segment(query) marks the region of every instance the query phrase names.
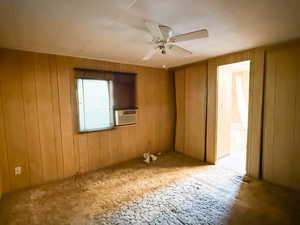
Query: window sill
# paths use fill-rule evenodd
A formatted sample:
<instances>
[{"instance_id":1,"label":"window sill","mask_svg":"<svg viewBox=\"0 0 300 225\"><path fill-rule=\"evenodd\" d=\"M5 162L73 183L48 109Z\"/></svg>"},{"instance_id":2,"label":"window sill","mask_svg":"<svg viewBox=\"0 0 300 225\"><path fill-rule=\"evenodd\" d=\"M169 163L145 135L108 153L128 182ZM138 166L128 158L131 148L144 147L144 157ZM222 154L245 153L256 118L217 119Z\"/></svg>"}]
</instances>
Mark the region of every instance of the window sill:
<instances>
[{"instance_id":1,"label":"window sill","mask_svg":"<svg viewBox=\"0 0 300 225\"><path fill-rule=\"evenodd\" d=\"M117 125L115 126L116 128L121 127L119 128L126 127L136 126L136 123L132 124L128 124L122 125Z\"/></svg>"},{"instance_id":2,"label":"window sill","mask_svg":"<svg viewBox=\"0 0 300 225\"><path fill-rule=\"evenodd\" d=\"M77 132L80 134L88 133L97 132L101 132L115 129L116 127L117 126L113 126L105 128L104 128L92 130L80 131Z\"/></svg>"},{"instance_id":3,"label":"window sill","mask_svg":"<svg viewBox=\"0 0 300 225\"><path fill-rule=\"evenodd\" d=\"M83 134L97 132L103 132L113 130L119 128L123 128L136 126L136 122L135 124L131 124L119 125L114 125L114 126L101 129L90 130L84 131L79 131L76 133L80 134Z\"/></svg>"}]
</instances>

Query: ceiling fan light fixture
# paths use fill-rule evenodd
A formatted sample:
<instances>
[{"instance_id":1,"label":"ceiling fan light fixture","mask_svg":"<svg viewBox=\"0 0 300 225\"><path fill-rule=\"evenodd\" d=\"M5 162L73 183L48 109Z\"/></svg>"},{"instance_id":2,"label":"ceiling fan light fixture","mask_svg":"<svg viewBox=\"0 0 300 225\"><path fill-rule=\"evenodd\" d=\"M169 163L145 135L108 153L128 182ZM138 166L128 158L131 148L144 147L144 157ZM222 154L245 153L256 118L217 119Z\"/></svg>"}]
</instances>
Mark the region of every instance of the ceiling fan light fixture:
<instances>
[{"instance_id":1,"label":"ceiling fan light fixture","mask_svg":"<svg viewBox=\"0 0 300 225\"><path fill-rule=\"evenodd\" d=\"M174 31L170 27L151 21L147 21L146 19L145 24L145 25L148 31L152 37L153 39L152 43L156 46L154 49L158 49L159 51L162 55L166 55L167 52L166 47L171 51L177 52L179 54L184 56L188 56L192 55L192 52L176 44L178 42L188 41L208 37L208 31L205 29L195 31L187 33L182 34L174 35ZM154 54L153 49L151 54L151 51L146 54L147 55L143 57L143 60L148 60L152 57L153 57L155 53Z\"/></svg>"}]
</instances>

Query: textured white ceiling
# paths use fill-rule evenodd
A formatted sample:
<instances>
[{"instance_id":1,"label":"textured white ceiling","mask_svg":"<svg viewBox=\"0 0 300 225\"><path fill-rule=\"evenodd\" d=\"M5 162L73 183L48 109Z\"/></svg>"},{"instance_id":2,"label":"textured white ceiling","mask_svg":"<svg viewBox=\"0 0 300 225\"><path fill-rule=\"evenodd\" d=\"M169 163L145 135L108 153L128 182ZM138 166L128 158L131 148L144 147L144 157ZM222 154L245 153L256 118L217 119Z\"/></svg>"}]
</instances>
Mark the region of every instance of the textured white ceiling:
<instances>
[{"instance_id":1,"label":"textured white ceiling","mask_svg":"<svg viewBox=\"0 0 300 225\"><path fill-rule=\"evenodd\" d=\"M0 46L10 48L98 59L158 67L165 65L169 67L185 64L232 52L268 44L294 39L300 37L300 0L183 0L67 0L0 0ZM198 29L206 28L209 32L209 38L198 40L183 42L179 44L195 53L187 58L179 55L170 55L162 56L157 54L154 58L148 61L141 60L145 53L152 48L151 39L143 24L143 19L149 19L171 27L178 33L188 32Z\"/></svg>"}]
</instances>

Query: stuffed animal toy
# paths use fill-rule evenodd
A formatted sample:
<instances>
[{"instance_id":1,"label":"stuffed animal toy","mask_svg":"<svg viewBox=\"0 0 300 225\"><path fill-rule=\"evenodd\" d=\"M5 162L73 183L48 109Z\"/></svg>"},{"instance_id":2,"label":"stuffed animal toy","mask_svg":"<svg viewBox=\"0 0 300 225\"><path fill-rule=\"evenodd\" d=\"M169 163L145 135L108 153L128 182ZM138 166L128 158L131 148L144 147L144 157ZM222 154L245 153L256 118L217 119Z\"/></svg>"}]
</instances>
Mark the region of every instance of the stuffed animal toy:
<instances>
[{"instance_id":1,"label":"stuffed animal toy","mask_svg":"<svg viewBox=\"0 0 300 225\"><path fill-rule=\"evenodd\" d=\"M156 161L158 157L160 154L161 153L151 154L150 152L146 152L143 154L144 160L144 162L148 164L151 162L152 162Z\"/></svg>"}]
</instances>

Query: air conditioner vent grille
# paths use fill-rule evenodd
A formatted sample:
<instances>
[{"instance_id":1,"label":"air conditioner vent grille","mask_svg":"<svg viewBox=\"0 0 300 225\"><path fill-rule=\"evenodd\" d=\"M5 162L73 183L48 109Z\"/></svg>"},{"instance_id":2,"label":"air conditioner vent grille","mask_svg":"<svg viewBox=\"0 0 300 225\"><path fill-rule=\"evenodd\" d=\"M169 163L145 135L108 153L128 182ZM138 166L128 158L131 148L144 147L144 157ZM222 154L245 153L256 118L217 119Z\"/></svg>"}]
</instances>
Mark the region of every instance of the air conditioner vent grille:
<instances>
[{"instance_id":1,"label":"air conditioner vent grille","mask_svg":"<svg viewBox=\"0 0 300 225\"><path fill-rule=\"evenodd\" d=\"M136 124L137 116L137 112L136 110L128 109L126 110L115 110L115 118L116 124L117 126L124 125Z\"/></svg>"}]
</instances>

